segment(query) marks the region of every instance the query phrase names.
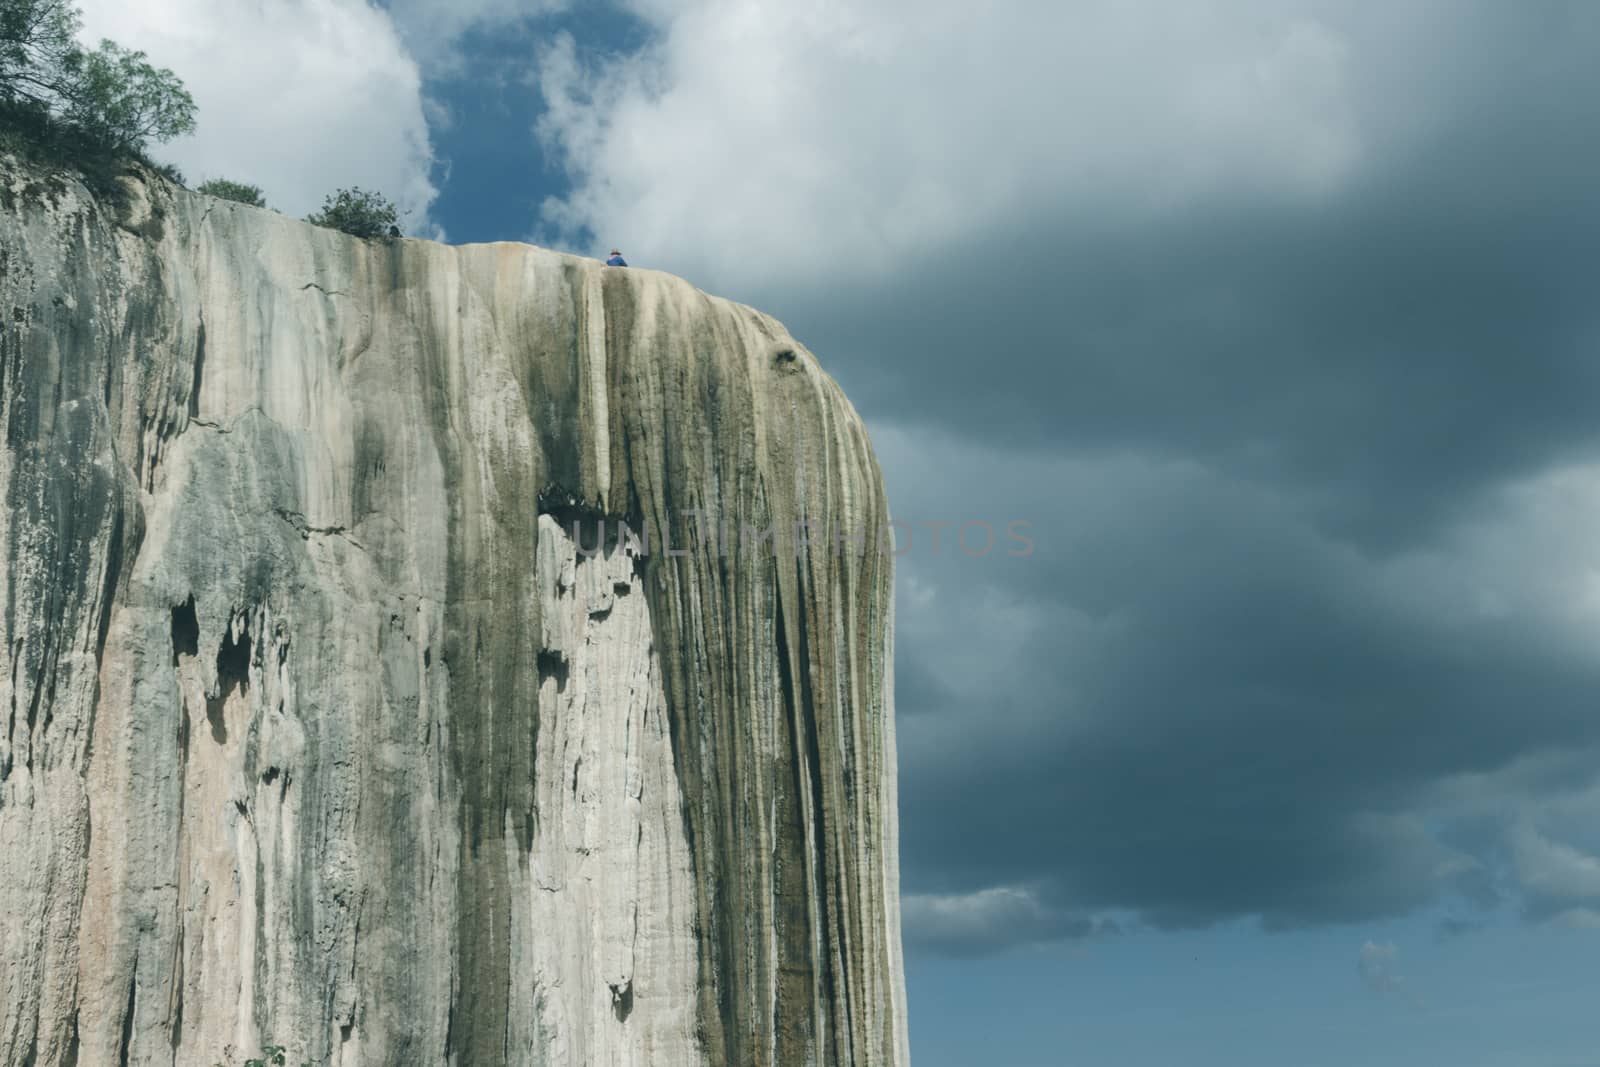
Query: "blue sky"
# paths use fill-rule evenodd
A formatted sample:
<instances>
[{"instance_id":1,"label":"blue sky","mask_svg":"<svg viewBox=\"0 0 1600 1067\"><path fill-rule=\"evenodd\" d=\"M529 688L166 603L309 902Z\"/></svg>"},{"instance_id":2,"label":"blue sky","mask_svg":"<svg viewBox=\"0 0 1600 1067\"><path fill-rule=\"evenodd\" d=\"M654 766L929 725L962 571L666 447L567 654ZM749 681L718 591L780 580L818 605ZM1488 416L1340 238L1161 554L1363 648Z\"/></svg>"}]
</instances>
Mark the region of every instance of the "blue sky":
<instances>
[{"instance_id":1,"label":"blue sky","mask_svg":"<svg viewBox=\"0 0 1600 1067\"><path fill-rule=\"evenodd\" d=\"M592 256L609 247L776 314L819 355L868 420L902 519L1031 523L1038 550L1025 561L914 550L900 567L898 677L904 883L913 1056L919 1064L1557 1067L1600 1066L1600 780L1600 417L1600 304L1592 295L1600 242L1600 7L1587 2L1462 0L999 3L882 0L778 5L731 0L629 0L613 4L324 0L94 0L90 28L146 48L196 90L203 126L169 153L189 174L258 180L275 206L302 215L336 184L379 186L409 208L408 229L457 241L533 240Z\"/></svg>"},{"instance_id":2,"label":"blue sky","mask_svg":"<svg viewBox=\"0 0 1600 1067\"><path fill-rule=\"evenodd\" d=\"M636 51L648 38L649 28L626 12L606 4L583 10L556 12L542 18L466 31L457 47L467 59L462 67L439 71L423 85L428 98L441 106L450 118L431 127L433 148L438 158L439 194L428 213L454 243L520 239L537 234L541 227L540 210L545 198L567 195L571 187L559 160L551 160L532 132L545 104L528 62L530 54L554 34L565 33L584 43L584 52L597 58Z\"/></svg>"}]
</instances>

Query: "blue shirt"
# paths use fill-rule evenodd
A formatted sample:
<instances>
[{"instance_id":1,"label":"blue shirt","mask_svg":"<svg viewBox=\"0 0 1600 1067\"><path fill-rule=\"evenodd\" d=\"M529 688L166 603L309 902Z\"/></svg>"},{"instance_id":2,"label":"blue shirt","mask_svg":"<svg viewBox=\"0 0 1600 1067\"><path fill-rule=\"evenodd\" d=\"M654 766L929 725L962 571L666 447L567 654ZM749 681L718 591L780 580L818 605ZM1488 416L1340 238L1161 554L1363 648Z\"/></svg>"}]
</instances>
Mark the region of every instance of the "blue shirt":
<instances>
[{"instance_id":1,"label":"blue shirt","mask_svg":"<svg viewBox=\"0 0 1600 1067\"><path fill-rule=\"evenodd\" d=\"M625 267L628 265L620 254L612 255L606 262L606 265L616 267Z\"/></svg>"}]
</instances>

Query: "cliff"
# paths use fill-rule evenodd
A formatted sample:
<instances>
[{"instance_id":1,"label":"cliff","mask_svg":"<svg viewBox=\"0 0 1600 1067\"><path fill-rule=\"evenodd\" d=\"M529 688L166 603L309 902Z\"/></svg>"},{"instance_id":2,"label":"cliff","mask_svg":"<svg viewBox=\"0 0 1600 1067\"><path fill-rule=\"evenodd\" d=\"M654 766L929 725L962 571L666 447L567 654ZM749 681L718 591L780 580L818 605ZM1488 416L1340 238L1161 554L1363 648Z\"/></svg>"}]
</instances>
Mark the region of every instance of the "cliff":
<instances>
[{"instance_id":1,"label":"cliff","mask_svg":"<svg viewBox=\"0 0 1600 1067\"><path fill-rule=\"evenodd\" d=\"M77 183L0 162L0 569L0 1065L235 1063L270 1040L317 1064L898 1065L907 1062L899 933L891 663L891 558L869 543L888 516L880 476L860 419L811 354L768 316L703 294L679 279L513 244L450 247L423 241L366 242L136 176L120 204L98 203ZM833 537L866 530L867 551Z\"/></svg>"}]
</instances>

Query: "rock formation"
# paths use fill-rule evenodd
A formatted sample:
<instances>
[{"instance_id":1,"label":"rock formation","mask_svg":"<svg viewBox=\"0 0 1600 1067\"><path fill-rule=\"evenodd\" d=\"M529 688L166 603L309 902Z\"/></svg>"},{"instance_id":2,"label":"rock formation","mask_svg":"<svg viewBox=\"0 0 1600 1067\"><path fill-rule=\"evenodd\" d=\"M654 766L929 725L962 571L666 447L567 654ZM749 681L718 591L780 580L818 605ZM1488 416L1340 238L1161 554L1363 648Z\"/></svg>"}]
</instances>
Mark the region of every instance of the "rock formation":
<instances>
[{"instance_id":1,"label":"rock formation","mask_svg":"<svg viewBox=\"0 0 1600 1067\"><path fill-rule=\"evenodd\" d=\"M863 424L813 356L769 316L703 294L679 279L513 244L450 247L418 240L368 242L133 175L116 204L14 162L0 163L0 596L0 1065L237 1064L270 1041L315 1064L900 1065L907 1062L899 931L891 667L891 558L873 542L888 513Z\"/></svg>"}]
</instances>

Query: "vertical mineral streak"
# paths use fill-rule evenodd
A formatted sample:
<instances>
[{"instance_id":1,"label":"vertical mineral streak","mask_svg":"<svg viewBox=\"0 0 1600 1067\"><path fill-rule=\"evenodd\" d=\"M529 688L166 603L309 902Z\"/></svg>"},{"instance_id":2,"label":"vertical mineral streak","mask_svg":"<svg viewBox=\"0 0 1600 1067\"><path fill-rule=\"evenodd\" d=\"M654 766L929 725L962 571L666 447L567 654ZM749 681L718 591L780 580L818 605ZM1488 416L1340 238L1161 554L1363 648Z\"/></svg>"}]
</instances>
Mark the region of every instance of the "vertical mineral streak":
<instances>
[{"instance_id":1,"label":"vertical mineral streak","mask_svg":"<svg viewBox=\"0 0 1600 1067\"><path fill-rule=\"evenodd\" d=\"M650 270L621 270L527 246L367 242L132 175L118 200L96 199L72 180L0 160L0 597L0 1065L216 1064L286 1044L291 1059L333 1064L901 1065L907 1062L899 932L892 682L892 561L875 543L888 511L862 422L810 353L773 319ZM836 537L866 531L866 550Z\"/></svg>"}]
</instances>

